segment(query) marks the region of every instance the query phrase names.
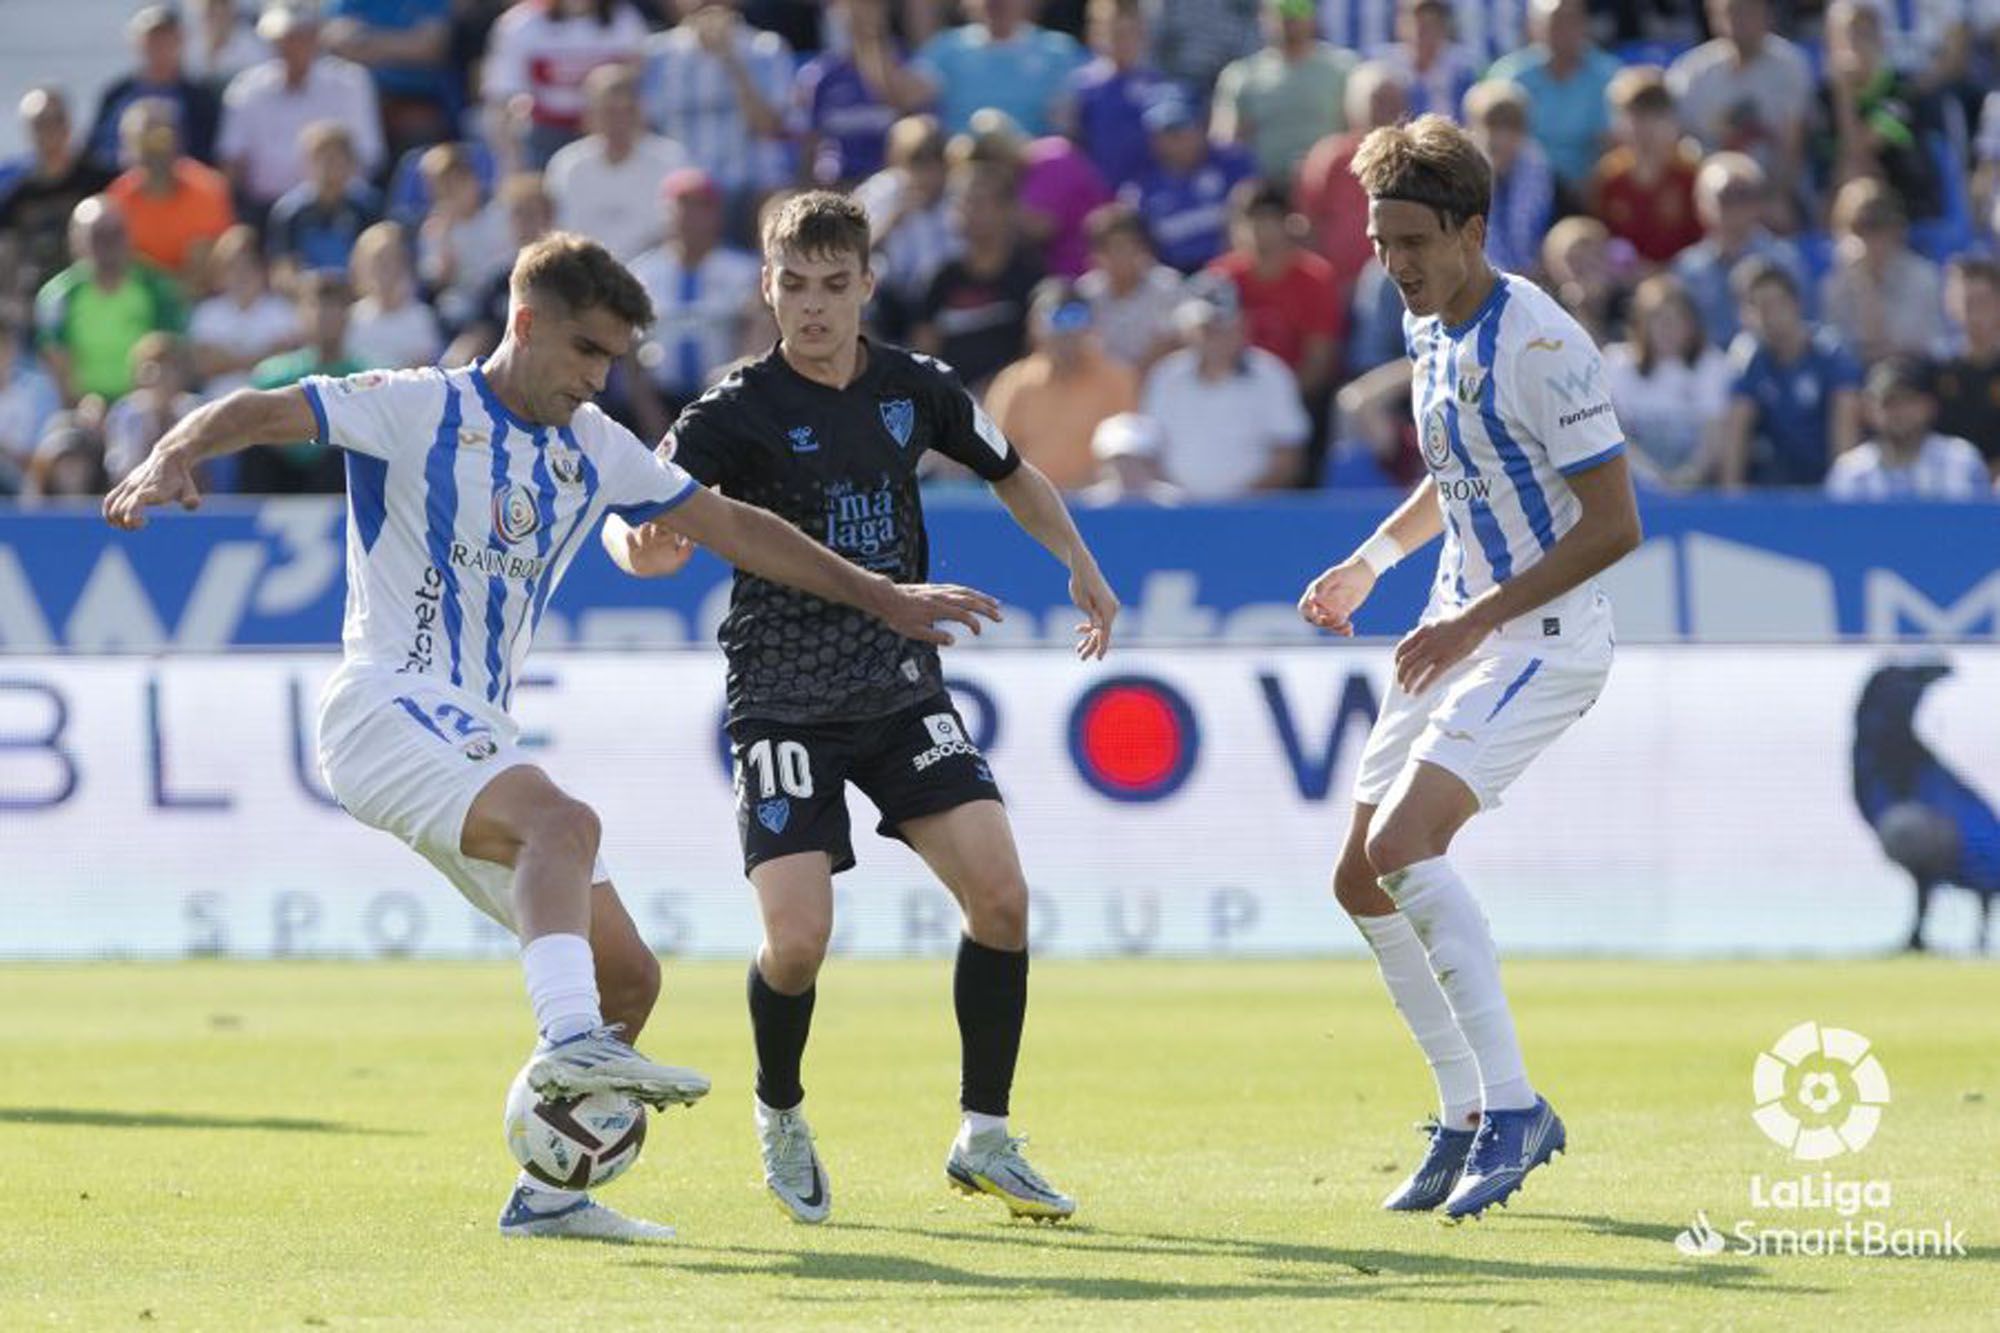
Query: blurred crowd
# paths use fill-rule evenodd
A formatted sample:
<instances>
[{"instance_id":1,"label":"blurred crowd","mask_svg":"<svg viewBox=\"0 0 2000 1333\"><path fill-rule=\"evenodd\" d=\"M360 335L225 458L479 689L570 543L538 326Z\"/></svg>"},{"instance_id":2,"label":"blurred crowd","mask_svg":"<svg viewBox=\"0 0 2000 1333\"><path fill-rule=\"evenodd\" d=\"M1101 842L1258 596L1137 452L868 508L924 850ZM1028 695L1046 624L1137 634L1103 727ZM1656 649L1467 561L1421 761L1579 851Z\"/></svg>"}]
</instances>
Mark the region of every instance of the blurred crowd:
<instances>
[{"instance_id":1,"label":"blurred crowd","mask_svg":"<svg viewBox=\"0 0 2000 1333\"><path fill-rule=\"evenodd\" d=\"M633 267L659 319L612 380L604 406L648 439L737 359L766 350L775 332L758 298L757 218L776 196L808 185L852 190L875 222L878 285L870 329L949 361L1026 456L1080 497L1176 503L1303 488L1406 485L1420 478L1397 291L1373 260L1350 160L1368 130L1430 111L1459 118L1494 162L1496 187L1487 248L1497 266L1538 280L1598 338L1641 484L1655 489L1811 487L1843 499L1990 497L2000 462L2000 92L2000 0L822 0L271 0L194 0L133 13L128 68L97 90L32 87L17 107L31 151L0 166L0 495L99 494L200 402L243 385L282 386L309 374L472 361L498 342L512 255L551 227L592 234ZM211 488L257 494L338 491L343 471L312 445L273 443L210 475Z\"/></svg>"}]
</instances>

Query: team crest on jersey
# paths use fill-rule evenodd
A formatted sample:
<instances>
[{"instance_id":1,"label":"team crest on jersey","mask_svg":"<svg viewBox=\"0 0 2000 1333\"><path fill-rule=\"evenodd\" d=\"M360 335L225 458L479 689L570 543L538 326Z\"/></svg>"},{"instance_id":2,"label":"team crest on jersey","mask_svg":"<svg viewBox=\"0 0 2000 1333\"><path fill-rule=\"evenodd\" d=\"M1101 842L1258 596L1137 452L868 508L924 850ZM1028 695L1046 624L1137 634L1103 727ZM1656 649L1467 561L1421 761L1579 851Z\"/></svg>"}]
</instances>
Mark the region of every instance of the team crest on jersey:
<instances>
[{"instance_id":1,"label":"team crest on jersey","mask_svg":"<svg viewBox=\"0 0 2000 1333\"><path fill-rule=\"evenodd\" d=\"M879 408L882 423L900 447L907 447L914 431L915 417L913 400L905 398L880 401Z\"/></svg>"},{"instance_id":2,"label":"team crest on jersey","mask_svg":"<svg viewBox=\"0 0 2000 1333\"><path fill-rule=\"evenodd\" d=\"M547 464L551 473L559 484L571 487L581 482L583 471L582 457L578 451L557 445L549 447L546 452Z\"/></svg>"},{"instance_id":3,"label":"team crest on jersey","mask_svg":"<svg viewBox=\"0 0 2000 1333\"><path fill-rule=\"evenodd\" d=\"M818 451L819 447L812 427L804 426L790 429L786 432L793 453L801 454Z\"/></svg>"},{"instance_id":4,"label":"team crest on jersey","mask_svg":"<svg viewBox=\"0 0 2000 1333\"><path fill-rule=\"evenodd\" d=\"M1466 372L1460 377L1456 389L1457 398L1460 404L1466 406L1475 406L1479 401L1486 376L1484 370L1474 369Z\"/></svg>"},{"instance_id":5,"label":"team crest on jersey","mask_svg":"<svg viewBox=\"0 0 2000 1333\"><path fill-rule=\"evenodd\" d=\"M1441 402L1432 407L1426 415L1421 432L1421 451L1426 464L1432 471L1442 471L1450 461L1451 451L1446 405Z\"/></svg>"},{"instance_id":6,"label":"team crest on jersey","mask_svg":"<svg viewBox=\"0 0 2000 1333\"><path fill-rule=\"evenodd\" d=\"M533 535L541 526L542 516L533 494L526 486L515 484L496 490L493 499L493 522L495 532L510 545L517 544Z\"/></svg>"},{"instance_id":7,"label":"team crest on jersey","mask_svg":"<svg viewBox=\"0 0 2000 1333\"><path fill-rule=\"evenodd\" d=\"M781 833L789 821L790 809L789 799L785 797L777 797L756 803L755 810L757 820L773 835Z\"/></svg>"}]
</instances>

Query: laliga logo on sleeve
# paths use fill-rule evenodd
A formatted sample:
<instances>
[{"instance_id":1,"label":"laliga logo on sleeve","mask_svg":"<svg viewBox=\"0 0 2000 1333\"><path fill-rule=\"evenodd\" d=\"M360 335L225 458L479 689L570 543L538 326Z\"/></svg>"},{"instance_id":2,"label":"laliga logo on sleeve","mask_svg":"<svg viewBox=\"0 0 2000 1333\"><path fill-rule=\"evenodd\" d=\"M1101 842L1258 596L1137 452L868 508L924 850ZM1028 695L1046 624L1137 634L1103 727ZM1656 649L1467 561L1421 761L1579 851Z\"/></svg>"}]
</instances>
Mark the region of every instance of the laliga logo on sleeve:
<instances>
[{"instance_id":1,"label":"laliga logo on sleeve","mask_svg":"<svg viewBox=\"0 0 2000 1333\"><path fill-rule=\"evenodd\" d=\"M1864 1148L1878 1129L1884 1107L1891 1101L1890 1083L1867 1038L1855 1032L1806 1022L1787 1031L1769 1051L1758 1054L1753 1073L1753 1089L1757 1107L1751 1117L1767 1136L1801 1161L1822 1161Z\"/></svg>"}]
</instances>

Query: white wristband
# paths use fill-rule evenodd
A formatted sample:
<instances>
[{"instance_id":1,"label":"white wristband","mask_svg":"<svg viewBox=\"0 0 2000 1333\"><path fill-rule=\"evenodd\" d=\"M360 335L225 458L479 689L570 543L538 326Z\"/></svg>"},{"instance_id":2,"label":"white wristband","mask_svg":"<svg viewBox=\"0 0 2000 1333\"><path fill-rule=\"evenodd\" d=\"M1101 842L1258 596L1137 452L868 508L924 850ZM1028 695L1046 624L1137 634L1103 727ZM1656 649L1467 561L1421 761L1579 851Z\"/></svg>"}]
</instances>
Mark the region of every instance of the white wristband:
<instances>
[{"instance_id":1,"label":"white wristband","mask_svg":"<svg viewBox=\"0 0 2000 1333\"><path fill-rule=\"evenodd\" d=\"M1405 553L1400 544L1388 532L1377 532L1356 553L1356 558L1369 567L1372 573L1378 578L1399 563Z\"/></svg>"}]
</instances>

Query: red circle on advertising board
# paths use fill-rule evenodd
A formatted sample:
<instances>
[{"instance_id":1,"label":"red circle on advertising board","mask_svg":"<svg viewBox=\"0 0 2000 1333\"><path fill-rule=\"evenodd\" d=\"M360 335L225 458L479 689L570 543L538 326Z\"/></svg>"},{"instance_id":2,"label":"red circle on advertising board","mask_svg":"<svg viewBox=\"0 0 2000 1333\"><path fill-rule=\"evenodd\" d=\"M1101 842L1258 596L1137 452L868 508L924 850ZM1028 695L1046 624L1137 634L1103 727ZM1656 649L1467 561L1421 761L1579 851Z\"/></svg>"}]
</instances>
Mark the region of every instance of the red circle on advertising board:
<instances>
[{"instance_id":1,"label":"red circle on advertising board","mask_svg":"<svg viewBox=\"0 0 2000 1333\"><path fill-rule=\"evenodd\" d=\"M1125 789L1144 790L1169 780L1183 764L1185 743L1180 713L1156 690L1142 685L1126 684L1108 688L1092 699L1079 723L1082 757L1100 779Z\"/></svg>"}]
</instances>

